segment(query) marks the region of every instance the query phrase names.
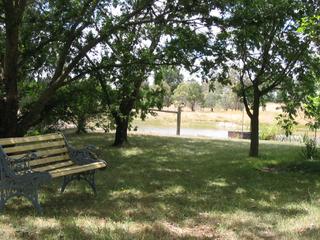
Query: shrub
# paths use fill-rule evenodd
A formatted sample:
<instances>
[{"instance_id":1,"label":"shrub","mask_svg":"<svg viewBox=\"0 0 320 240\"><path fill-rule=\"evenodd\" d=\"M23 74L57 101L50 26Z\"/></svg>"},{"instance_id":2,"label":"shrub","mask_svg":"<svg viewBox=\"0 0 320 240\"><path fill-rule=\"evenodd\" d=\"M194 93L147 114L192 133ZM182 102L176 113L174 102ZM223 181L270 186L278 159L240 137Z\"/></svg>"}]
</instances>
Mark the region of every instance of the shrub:
<instances>
[{"instance_id":1,"label":"shrub","mask_svg":"<svg viewBox=\"0 0 320 240\"><path fill-rule=\"evenodd\" d=\"M272 127L266 127L261 129L260 134L259 136L261 140L275 140L276 136L278 132L278 129L276 127L270 126Z\"/></svg>"},{"instance_id":2,"label":"shrub","mask_svg":"<svg viewBox=\"0 0 320 240\"><path fill-rule=\"evenodd\" d=\"M316 139L309 138L306 134L303 139L303 141L305 145L304 149L302 151L303 156L308 160L312 160L317 157L318 150L317 149L317 144Z\"/></svg>"}]
</instances>

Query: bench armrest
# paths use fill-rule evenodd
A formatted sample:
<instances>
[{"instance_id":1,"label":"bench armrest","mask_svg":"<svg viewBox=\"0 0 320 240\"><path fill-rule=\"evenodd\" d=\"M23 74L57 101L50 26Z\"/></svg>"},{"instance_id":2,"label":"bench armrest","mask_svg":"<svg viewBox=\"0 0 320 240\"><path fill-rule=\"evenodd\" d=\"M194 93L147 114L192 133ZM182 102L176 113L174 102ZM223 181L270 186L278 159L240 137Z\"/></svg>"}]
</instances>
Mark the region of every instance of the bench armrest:
<instances>
[{"instance_id":1,"label":"bench armrest","mask_svg":"<svg viewBox=\"0 0 320 240\"><path fill-rule=\"evenodd\" d=\"M69 155L71 160L78 165L83 165L98 162L102 162L106 163L105 161L98 159L97 155L94 152L94 150L98 149L93 145L88 145L84 148L80 149L78 149L69 144L62 132L61 134L63 137L67 147Z\"/></svg>"},{"instance_id":2,"label":"bench armrest","mask_svg":"<svg viewBox=\"0 0 320 240\"><path fill-rule=\"evenodd\" d=\"M72 161L76 163L77 165L81 165L88 164L100 161L97 156L93 151L94 147L95 148L93 145L89 145L82 149L77 149L70 145L68 145L68 149L69 155Z\"/></svg>"},{"instance_id":3,"label":"bench armrest","mask_svg":"<svg viewBox=\"0 0 320 240\"><path fill-rule=\"evenodd\" d=\"M0 169L1 167L0 175L0 179L3 179L13 177L17 175L24 175L24 174L32 172L29 162L34 159L37 158L36 154L32 152L30 152L17 159L14 159L8 156L2 151L1 150Z\"/></svg>"},{"instance_id":4,"label":"bench armrest","mask_svg":"<svg viewBox=\"0 0 320 240\"><path fill-rule=\"evenodd\" d=\"M19 173L21 173L18 175L24 174L30 172L32 172L32 170L30 167L30 161L31 161L37 158L37 155L33 152L28 152L20 158L14 160L9 158L10 159L9 162L10 167L16 174Z\"/></svg>"}]
</instances>

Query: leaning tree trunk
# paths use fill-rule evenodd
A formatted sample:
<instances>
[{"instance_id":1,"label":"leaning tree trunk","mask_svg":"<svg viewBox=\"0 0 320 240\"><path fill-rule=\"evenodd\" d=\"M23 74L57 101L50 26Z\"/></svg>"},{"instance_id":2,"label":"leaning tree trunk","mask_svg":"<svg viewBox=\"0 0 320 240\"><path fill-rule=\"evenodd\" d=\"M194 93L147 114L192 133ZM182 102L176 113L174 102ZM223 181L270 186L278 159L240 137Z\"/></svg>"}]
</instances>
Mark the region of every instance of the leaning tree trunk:
<instances>
[{"instance_id":1,"label":"leaning tree trunk","mask_svg":"<svg viewBox=\"0 0 320 240\"><path fill-rule=\"evenodd\" d=\"M127 116L122 117L118 116L115 118L116 124L116 129L115 138L113 146L121 147L122 146L126 143L128 142L127 135L129 121Z\"/></svg>"},{"instance_id":2,"label":"leaning tree trunk","mask_svg":"<svg viewBox=\"0 0 320 240\"><path fill-rule=\"evenodd\" d=\"M259 93L260 92L256 91L254 93L254 98L252 112L251 120L250 124L251 130L251 135L250 150L249 155L252 157L257 157L259 153L259 114L260 98Z\"/></svg>"},{"instance_id":3,"label":"leaning tree trunk","mask_svg":"<svg viewBox=\"0 0 320 240\"><path fill-rule=\"evenodd\" d=\"M130 116L138 97L140 89L142 83L144 78L141 77L139 80L135 82L133 88L134 86L132 93L128 96L122 99L122 100L119 107L119 112L113 112L113 116L115 120L116 125L116 129L115 140L113 146L122 147L124 144L128 142L127 134L128 130Z\"/></svg>"}]
</instances>

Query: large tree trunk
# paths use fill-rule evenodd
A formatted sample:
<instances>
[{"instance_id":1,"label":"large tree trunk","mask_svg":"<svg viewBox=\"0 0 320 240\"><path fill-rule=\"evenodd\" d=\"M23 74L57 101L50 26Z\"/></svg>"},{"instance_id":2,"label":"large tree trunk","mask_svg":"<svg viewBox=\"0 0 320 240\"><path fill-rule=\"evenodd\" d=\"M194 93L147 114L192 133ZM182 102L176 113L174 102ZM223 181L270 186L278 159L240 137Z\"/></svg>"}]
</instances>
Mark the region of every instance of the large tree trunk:
<instances>
[{"instance_id":1,"label":"large tree trunk","mask_svg":"<svg viewBox=\"0 0 320 240\"><path fill-rule=\"evenodd\" d=\"M115 118L116 124L116 129L115 138L113 146L121 147L128 142L127 135L129 121L127 116L123 117L118 116Z\"/></svg>"},{"instance_id":2,"label":"large tree trunk","mask_svg":"<svg viewBox=\"0 0 320 240\"><path fill-rule=\"evenodd\" d=\"M25 1L21 1L18 5L12 1L4 1L5 9L5 33L6 37L5 46L5 50L3 68L2 90L4 96L0 103L1 116L0 125L0 137L7 137L18 136L22 134L18 130L18 100L18 80L19 76L18 71L18 66L19 50L18 46L19 40L19 30L21 23L22 15L24 11L25 5Z\"/></svg>"},{"instance_id":3,"label":"large tree trunk","mask_svg":"<svg viewBox=\"0 0 320 240\"><path fill-rule=\"evenodd\" d=\"M255 90L254 93L254 98L252 112L250 127L251 125L251 135L250 150L249 155L252 157L257 157L259 153L259 112L260 102L260 98L258 90Z\"/></svg>"}]
</instances>

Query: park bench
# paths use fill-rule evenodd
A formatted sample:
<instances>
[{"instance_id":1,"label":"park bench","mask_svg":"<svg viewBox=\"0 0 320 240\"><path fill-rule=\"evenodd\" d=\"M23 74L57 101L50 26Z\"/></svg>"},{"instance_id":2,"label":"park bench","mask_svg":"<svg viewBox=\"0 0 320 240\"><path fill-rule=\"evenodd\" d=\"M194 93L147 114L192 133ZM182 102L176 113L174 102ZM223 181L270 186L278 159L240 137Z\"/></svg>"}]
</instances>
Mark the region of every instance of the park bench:
<instances>
[{"instance_id":1,"label":"park bench","mask_svg":"<svg viewBox=\"0 0 320 240\"><path fill-rule=\"evenodd\" d=\"M41 185L49 182L55 178L63 177L61 189L62 194L67 186L72 180L85 180L90 186L96 195L95 175L96 169L101 169L106 167L106 163L102 160L97 159L96 155L92 152L90 147L78 150L71 146L66 140L63 134L57 133L44 135L12 138L4 138L0 139L0 210L4 210L3 209L7 200L15 196L23 196L30 200L38 212L42 214L42 209L38 200L38 190Z\"/></svg>"}]
</instances>

